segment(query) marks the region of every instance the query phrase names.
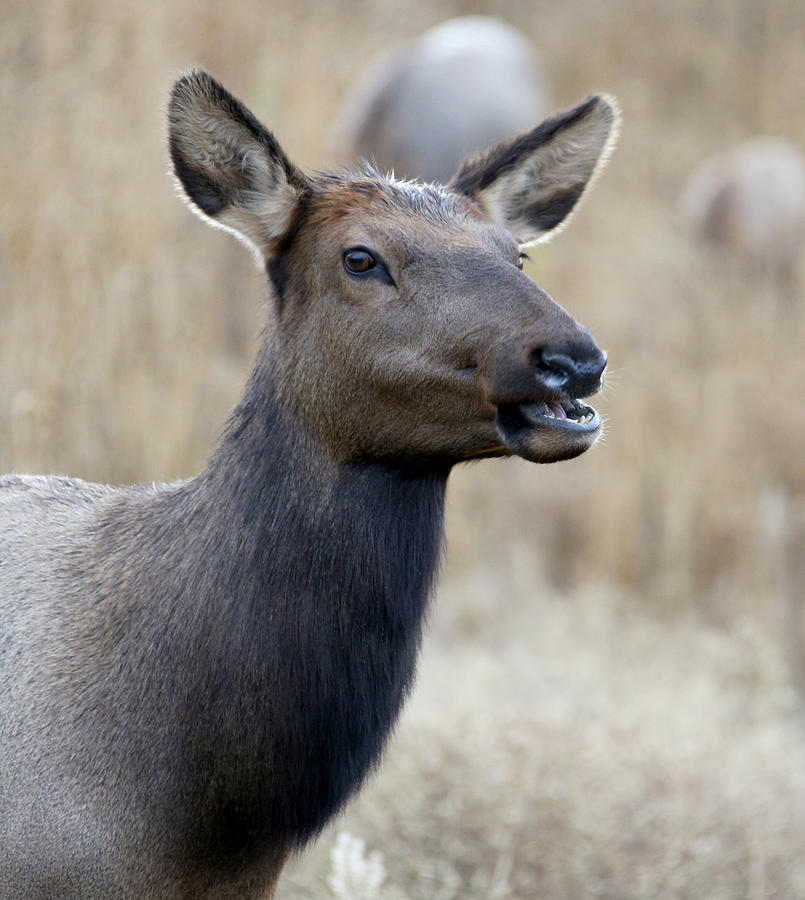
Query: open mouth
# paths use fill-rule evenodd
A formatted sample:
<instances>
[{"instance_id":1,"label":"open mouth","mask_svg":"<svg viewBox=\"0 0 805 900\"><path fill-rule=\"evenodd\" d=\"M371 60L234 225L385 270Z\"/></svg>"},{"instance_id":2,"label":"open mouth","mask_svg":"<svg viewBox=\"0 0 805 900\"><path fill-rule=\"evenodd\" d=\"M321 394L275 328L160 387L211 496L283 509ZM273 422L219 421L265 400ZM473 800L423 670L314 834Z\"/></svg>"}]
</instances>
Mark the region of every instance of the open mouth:
<instances>
[{"instance_id":1,"label":"open mouth","mask_svg":"<svg viewBox=\"0 0 805 900\"><path fill-rule=\"evenodd\" d=\"M551 462L574 457L588 449L595 441L601 430L601 421L597 410L577 399L564 399L559 398L544 401L502 404L497 407L496 426L507 447L515 454L535 462Z\"/></svg>"},{"instance_id":2,"label":"open mouth","mask_svg":"<svg viewBox=\"0 0 805 900\"><path fill-rule=\"evenodd\" d=\"M563 427L578 431L596 430L600 425L600 419L596 410L577 399L570 400L552 400L543 402L522 404L512 404L514 414L520 416L528 422L535 426Z\"/></svg>"}]
</instances>

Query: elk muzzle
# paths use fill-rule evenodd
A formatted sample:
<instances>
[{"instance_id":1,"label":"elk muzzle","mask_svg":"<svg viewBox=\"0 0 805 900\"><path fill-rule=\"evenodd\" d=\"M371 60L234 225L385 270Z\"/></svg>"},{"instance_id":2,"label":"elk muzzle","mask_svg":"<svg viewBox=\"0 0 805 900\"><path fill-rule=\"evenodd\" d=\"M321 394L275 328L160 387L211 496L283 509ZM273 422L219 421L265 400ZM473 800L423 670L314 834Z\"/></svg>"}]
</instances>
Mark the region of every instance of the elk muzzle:
<instances>
[{"instance_id":1,"label":"elk muzzle","mask_svg":"<svg viewBox=\"0 0 805 900\"><path fill-rule=\"evenodd\" d=\"M496 408L495 423L502 442L510 452L533 462L552 462L572 458L582 453L595 443L601 432L601 419L596 410L582 401L602 388L607 357L597 346L589 333L577 326L578 332L572 341L534 346L519 344L516 348L500 349L481 384L488 399Z\"/></svg>"}]
</instances>

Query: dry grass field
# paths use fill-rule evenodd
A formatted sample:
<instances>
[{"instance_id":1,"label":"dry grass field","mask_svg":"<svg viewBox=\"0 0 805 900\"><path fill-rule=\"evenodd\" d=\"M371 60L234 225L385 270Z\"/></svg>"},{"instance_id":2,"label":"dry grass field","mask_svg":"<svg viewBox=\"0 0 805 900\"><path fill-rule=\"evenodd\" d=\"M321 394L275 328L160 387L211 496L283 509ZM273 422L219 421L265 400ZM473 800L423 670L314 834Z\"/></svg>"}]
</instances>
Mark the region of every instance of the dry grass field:
<instances>
[{"instance_id":1,"label":"dry grass field","mask_svg":"<svg viewBox=\"0 0 805 900\"><path fill-rule=\"evenodd\" d=\"M500 15L521 28L540 49L556 106L569 106L596 88L616 94L625 113L622 139L607 172L567 232L532 254L531 275L591 329L610 356L612 377L599 406L608 420L606 440L574 462L544 468L513 461L486 462L455 472L449 493L448 552L416 690L378 774L340 820L285 872L279 897L405 900L464 898L805 898L805 733L802 718L805 611L805 289L782 285L695 245L675 217L676 196L686 176L702 158L752 134L786 137L805 151L805 5L799 0L661 0L395 3L174 0L4 0L0 44L0 315L0 470L60 472L100 481L125 482L190 476L202 466L245 379L258 332L264 285L247 252L188 213L173 195L164 143L164 106L173 77L193 63L205 66L260 114L299 164L320 168L334 158L327 138L351 79L386 46L453 15L476 11ZM344 831L366 842L345 853Z\"/></svg>"}]
</instances>

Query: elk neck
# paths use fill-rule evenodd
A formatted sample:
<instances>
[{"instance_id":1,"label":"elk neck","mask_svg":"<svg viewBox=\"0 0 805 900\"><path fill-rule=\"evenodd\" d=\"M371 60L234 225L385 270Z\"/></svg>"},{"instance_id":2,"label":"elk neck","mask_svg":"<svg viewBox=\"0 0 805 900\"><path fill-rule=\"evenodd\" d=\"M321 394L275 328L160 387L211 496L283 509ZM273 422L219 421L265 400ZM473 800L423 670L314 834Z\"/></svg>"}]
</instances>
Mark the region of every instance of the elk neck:
<instances>
[{"instance_id":1,"label":"elk neck","mask_svg":"<svg viewBox=\"0 0 805 900\"><path fill-rule=\"evenodd\" d=\"M190 752L202 782L196 802L195 846L187 851L212 857L258 852L261 841L298 845L314 835L356 788L379 756L412 682L426 603L440 560L447 468L413 470L384 463L337 463L282 401L271 365L259 361L207 470L186 485L183 500L188 526L177 540L189 542L194 582L205 584L189 601L195 623L183 648L195 674L181 714L197 723Z\"/></svg>"}]
</instances>

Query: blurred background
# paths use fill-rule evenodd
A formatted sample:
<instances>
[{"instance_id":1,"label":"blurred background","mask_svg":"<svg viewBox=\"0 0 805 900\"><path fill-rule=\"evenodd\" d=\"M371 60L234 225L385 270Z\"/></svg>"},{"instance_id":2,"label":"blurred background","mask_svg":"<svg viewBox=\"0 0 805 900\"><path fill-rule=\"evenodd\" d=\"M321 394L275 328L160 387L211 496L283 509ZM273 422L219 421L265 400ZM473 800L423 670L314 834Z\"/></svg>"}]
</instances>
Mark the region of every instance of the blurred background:
<instances>
[{"instance_id":1,"label":"blurred background","mask_svg":"<svg viewBox=\"0 0 805 900\"><path fill-rule=\"evenodd\" d=\"M58 472L111 483L188 477L202 467L246 378L258 337L265 284L246 250L188 213L173 194L164 139L164 110L171 81L191 64L204 66L256 111L299 165L319 169L340 159L332 134L355 78L387 49L449 18L473 12L497 16L519 28L536 49L552 105L565 108L597 89L615 94L625 114L621 141L605 174L566 232L530 254L529 274L592 330L611 358L608 386L596 406L608 419L605 440L578 460L544 468L515 461L484 462L454 472L449 492L448 549L415 691L378 773L348 810L283 876L279 897L289 898L793 898L805 896L805 734L802 724L805 560L805 272L800 258L779 271L733 248L725 252L699 238L678 210L684 185L702 161L756 135L781 138L805 152L805 5L799 0L661 0L429 3L169 0L3 0L0 66L0 471Z\"/></svg>"}]
</instances>

